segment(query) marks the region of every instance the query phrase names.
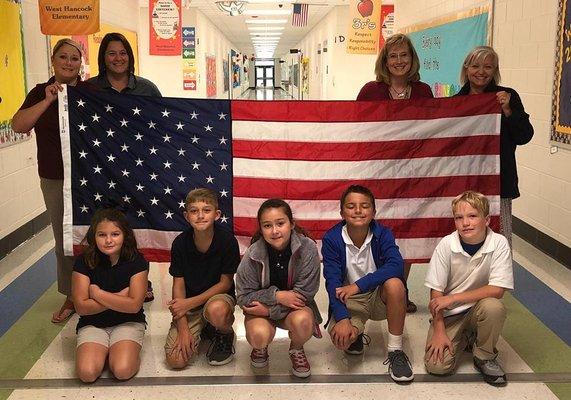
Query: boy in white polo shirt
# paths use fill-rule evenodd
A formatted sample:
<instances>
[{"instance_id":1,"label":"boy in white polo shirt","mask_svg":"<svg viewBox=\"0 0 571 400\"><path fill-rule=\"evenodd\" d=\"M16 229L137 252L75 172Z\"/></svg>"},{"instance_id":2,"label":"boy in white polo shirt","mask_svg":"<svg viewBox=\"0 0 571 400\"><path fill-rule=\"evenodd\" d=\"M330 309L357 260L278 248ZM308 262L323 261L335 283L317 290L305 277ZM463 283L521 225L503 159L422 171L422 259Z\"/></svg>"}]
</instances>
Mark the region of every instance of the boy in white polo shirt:
<instances>
[{"instance_id":1,"label":"boy in white polo shirt","mask_svg":"<svg viewBox=\"0 0 571 400\"><path fill-rule=\"evenodd\" d=\"M456 231L442 239L432 255L425 280L425 285L431 289L429 307L432 317L426 344L425 367L429 373L440 375L453 373L458 357L458 352L473 345L473 358L475 367L481 372L486 382L495 385L506 384L505 374L496 359L498 353L496 347L506 316L506 310L501 300L505 290L513 290L513 278L511 250L505 237L492 231L489 227L489 202L483 194L467 190L452 201L452 206Z\"/></svg>"}]
</instances>

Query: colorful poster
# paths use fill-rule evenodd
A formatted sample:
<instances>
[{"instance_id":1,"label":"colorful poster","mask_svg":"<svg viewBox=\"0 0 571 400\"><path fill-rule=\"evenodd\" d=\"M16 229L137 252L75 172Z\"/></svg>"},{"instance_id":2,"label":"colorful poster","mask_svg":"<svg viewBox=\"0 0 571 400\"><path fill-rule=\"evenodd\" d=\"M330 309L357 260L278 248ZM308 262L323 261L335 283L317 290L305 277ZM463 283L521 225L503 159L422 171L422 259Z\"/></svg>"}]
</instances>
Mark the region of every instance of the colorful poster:
<instances>
[{"instance_id":1,"label":"colorful poster","mask_svg":"<svg viewBox=\"0 0 571 400\"><path fill-rule=\"evenodd\" d=\"M150 55L171 56L181 55L181 0L150 0L149 5L149 28L150 38L149 47Z\"/></svg>"},{"instance_id":2,"label":"colorful poster","mask_svg":"<svg viewBox=\"0 0 571 400\"><path fill-rule=\"evenodd\" d=\"M216 97L217 92L216 81L216 58L213 56L206 56L206 81L207 97L209 98Z\"/></svg>"},{"instance_id":3,"label":"colorful poster","mask_svg":"<svg viewBox=\"0 0 571 400\"><path fill-rule=\"evenodd\" d=\"M379 50L383 47L386 39L390 36L394 34L394 5L393 4L389 5L381 5L381 24L379 46Z\"/></svg>"},{"instance_id":4,"label":"colorful poster","mask_svg":"<svg viewBox=\"0 0 571 400\"><path fill-rule=\"evenodd\" d=\"M309 95L309 57L303 57L302 60L302 92Z\"/></svg>"},{"instance_id":5,"label":"colorful poster","mask_svg":"<svg viewBox=\"0 0 571 400\"><path fill-rule=\"evenodd\" d=\"M100 30L100 0L38 0L41 32L47 35L59 35L63 34L80 35L85 35L94 33Z\"/></svg>"},{"instance_id":6,"label":"colorful poster","mask_svg":"<svg viewBox=\"0 0 571 400\"><path fill-rule=\"evenodd\" d=\"M183 72L183 90L197 90L196 73L196 32L195 27L184 27L182 30L182 50Z\"/></svg>"},{"instance_id":7,"label":"colorful poster","mask_svg":"<svg viewBox=\"0 0 571 400\"><path fill-rule=\"evenodd\" d=\"M223 60L223 70L224 88L224 92L227 92L229 89L229 64L228 60Z\"/></svg>"},{"instance_id":8,"label":"colorful poster","mask_svg":"<svg viewBox=\"0 0 571 400\"><path fill-rule=\"evenodd\" d=\"M82 63L81 75L84 80L98 75L98 56L99 46L103 38L107 33L114 32L118 32L124 35L131 45L134 55L135 74L138 74L138 38L135 32L107 24L102 24L100 31L91 35L80 35L50 36L50 46L52 49L60 38L70 38L78 42L82 47L83 56Z\"/></svg>"},{"instance_id":9,"label":"colorful poster","mask_svg":"<svg viewBox=\"0 0 571 400\"><path fill-rule=\"evenodd\" d=\"M347 38L346 49L347 53L358 54L377 54L379 45L379 39L381 28L380 20L381 6L381 0L351 0L349 7L349 26L347 32Z\"/></svg>"},{"instance_id":10,"label":"colorful poster","mask_svg":"<svg viewBox=\"0 0 571 400\"><path fill-rule=\"evenodd\" d=\"M553 97L552 120L553 129L551 135L552 145L563 146L571 148L571 2L564 0L559 0L559 9L558 20L559 25L558 34L554 89Z\"/></svg>"},{"instance_id":11,"label":"colorful poster","mask_svg":"<svg viewBox=\"0 0 571 400\"><path fill-rule=\"evenodd\" d=\"M435 97L450 97L459 91L460 87L459 77L462 64L466 56L474 47L487 44L487 34L489 27L489 13L487 7L480 7L469 11L419 25L406 28L401 32L407 34L411 40L418 54L420 62L420 73L422 80L431 86Z\"/></svg>"},{"instance_id":12,"label":"colorful poster","mask_svg":"<svg viewBox=\"0 0 571 400\"><path fill-rule=\"evenodd\" d=\"M12 118L23 102L26 94L23 44L22 40L21 21L20 17L21 5L12 1L0 0L0 34L2 38L11 38L8 40L0 40L0 58L2 61L0 64L0 147L5 147L30 138L31 133L15 133L11 128L11 122Z\"/></svg>"}]
</instances>

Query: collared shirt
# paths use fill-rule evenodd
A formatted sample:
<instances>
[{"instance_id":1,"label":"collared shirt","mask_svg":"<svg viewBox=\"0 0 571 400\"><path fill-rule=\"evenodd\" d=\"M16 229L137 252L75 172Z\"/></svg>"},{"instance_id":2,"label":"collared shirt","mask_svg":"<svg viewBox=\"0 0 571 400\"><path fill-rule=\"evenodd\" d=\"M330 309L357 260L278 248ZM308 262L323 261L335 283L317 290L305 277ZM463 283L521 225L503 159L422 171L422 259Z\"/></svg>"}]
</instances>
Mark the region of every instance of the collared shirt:
<instances>
[{"instance_id":1,"label":"collared shirt","mask_svg":"<svg viewBox=\"0 0 571 400\"><path fill-rule=\"evenodd\" d=\"M441 292L445 295L470 291L488 285L496 286L511 290L514 286L511 250L506 238L488 228L486 238L481 248L472 256L465 252L461 244L459 235L457 231L443 238L437 246L430 261L425 280L425 286ZM472 307L475 303L459 304L444 312L444 316L455 315Z\"/></svg>"},{"instance_id":2,"label":"collared shirt","mask_svg":"<svg viewBox=\"0 0 571 400\"><path fill-rule=\"evenodd\" d=\"M374 260L371 247L371 241L373 237L373 233L369 230L362 246L358 247L354 244L347 231L346 224L342 229L342 238L345 243L346 253L346 269L347 273L345 277L345 285L354 283L364 276L377 270Z\"/></svg>"},{"instance_id":3,"label":"collared shirt","mask_svg":"<svg viewBox=\"0 0 571 400\"><path fill-rule=\"evenodd\" d=\"M99 77L99 75L89 79L88 82L93 84L104 90L119 93L136 95L161 97L162 96L159 90L155 84L149 80L141 77L130 74L128 84L123 90L119 91L112 86L105 75Z\"/></svg>"}]
</instances>

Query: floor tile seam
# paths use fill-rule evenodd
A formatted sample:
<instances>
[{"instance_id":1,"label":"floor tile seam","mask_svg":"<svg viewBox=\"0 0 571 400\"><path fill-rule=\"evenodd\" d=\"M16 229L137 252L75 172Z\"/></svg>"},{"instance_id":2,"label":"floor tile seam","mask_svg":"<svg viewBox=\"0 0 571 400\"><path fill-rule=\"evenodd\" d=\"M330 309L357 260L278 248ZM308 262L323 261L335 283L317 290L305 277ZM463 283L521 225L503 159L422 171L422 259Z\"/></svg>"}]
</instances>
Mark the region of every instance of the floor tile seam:
<instances>
[{"instance_id":1,"label":"floor tile seam","mask_svg":"<svg viewBox=\"0 0 571 400\"><path fill-rule=\"evenodd\" d=\"M29 379L0 379L0 389L32 389L36 388L49 389L60 389L82 387L126 386L130 387L159 386L212 386L253 385L257 384L270 385L293 384L312 384L316 385L331 384L393 383L388 374L341 374L337 375L326 374L322 375L313 375L307 379L297 378L290 375L218 376L135 377L128 381L120 382L113 378L100 378L94 384L88 385L81 383L77 378ZM506 373L508 382L535 383L571 383L571 373ZM415 379L413 383L438 383L443 384L476 383L483 382L480 373L464 373L441 377L429 374L415 374Z\"/></svg>"}]
</instances>

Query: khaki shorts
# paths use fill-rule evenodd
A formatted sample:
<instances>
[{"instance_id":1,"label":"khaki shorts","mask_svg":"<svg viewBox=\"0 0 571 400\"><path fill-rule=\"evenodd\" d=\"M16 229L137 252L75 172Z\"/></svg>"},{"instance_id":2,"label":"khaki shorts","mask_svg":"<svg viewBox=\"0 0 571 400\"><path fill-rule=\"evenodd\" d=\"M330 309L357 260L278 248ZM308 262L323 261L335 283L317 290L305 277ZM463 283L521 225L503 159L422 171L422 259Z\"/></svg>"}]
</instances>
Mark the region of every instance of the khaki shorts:
<instances>
[{"instance_id":1,"label":"khaki shorts","mask_svg":"<svg viewBox=\"0 0 571 400\"><path fill-rule=\"evenodd\" d=\"M386 319L386 307L381 298L381 290L378 286L375 290L369 292L356 294L350 297L347 301L346 306L349 312L351 324L358 329L358 334L364 333L365 325L367 320L380 321ZM336 323L332 315L328 327L328 332L331 334L333 328Z\"/></svg>"},{"instance_id":2,"label":"khaki shorts","mask_svg":"<svg viewBox=\"0 0 571 400\"><path fill-rule=\"evenodd\" d=\"M227 294L217 294L209 299L202 307L195 310L189 311L186 315L189 329L197 346L199 345L201 338L201 333L203 329L208 321L205 314L205 310L210 303L214 301L221 300L227 302L232 310L234 310L236 303L234 298ZM171 324L166 340L165 347L165 352L170 353L175 346L178 335L177 324L173 321Z\"/></svg>"},{"instance_id":3,"label":"khaki shorts","mask_svg":"<svg viewBox=\"0 0 571 400\"><path fill-rule=\"evenodd\" d=\"M140 322L127 322L112 327L102 328L98 328L92 325L88 325L80 328L77 334L77 347L85 343L97 343L109 348L119 341L130 340L142 346L145 330L145 324Z\"/></svg>"}]
</instances>

